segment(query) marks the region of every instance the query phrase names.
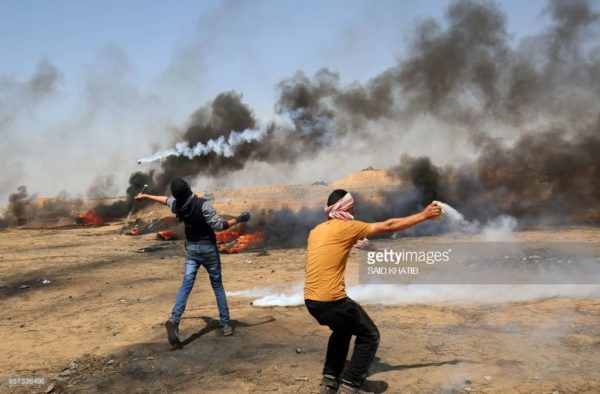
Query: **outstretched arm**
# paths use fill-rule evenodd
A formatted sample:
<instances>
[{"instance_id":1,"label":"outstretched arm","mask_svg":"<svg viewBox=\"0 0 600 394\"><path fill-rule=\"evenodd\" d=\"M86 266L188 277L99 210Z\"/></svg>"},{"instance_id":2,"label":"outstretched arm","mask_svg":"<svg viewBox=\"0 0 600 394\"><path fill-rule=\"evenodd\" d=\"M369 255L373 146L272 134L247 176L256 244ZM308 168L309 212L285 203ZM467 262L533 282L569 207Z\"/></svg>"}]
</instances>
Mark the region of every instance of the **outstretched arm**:
<instances>
[{"instance_id":1,"label":"outstretched arm","mask_svg":"<svg viewBox=\"0 0 600 394\"><path fill-rule=\"evenodd\" d=\"M246 222L250 220L251 216L248 212L244 212L236 218L227 220L222 219L216 212L216 211L208 201L205 201L202 207L203 217L204 215L205 220L214 231L222 231L227 229L239 223Z\"/></svg>"},{"instance_id":2,"label":"outstretched arm","mask_svg":"<svg viewBox=\"0 0 600 394\"><path fill-rule=\"evenodd\" d=\"M163 204L163 205L167 205L167 201L168 197L164 196L159 196L146 194L138 193L134 198L139 201L146 199Z\"/></svg>"},{"instance_id":3,"label":"outstretched arm","mask_svg":"<svg viewBox=\"0 0 600 394\"><path fill-rule=\"evenodd\" d=\"M422 222L440 215L441 213L441 209L437 204L433 203L427 206L423 211L413 215L401 218L393 218L382 222L370 223L368 236L373 236L388 232L395 232L404 230Z\"/></svg>"}]
</instances>

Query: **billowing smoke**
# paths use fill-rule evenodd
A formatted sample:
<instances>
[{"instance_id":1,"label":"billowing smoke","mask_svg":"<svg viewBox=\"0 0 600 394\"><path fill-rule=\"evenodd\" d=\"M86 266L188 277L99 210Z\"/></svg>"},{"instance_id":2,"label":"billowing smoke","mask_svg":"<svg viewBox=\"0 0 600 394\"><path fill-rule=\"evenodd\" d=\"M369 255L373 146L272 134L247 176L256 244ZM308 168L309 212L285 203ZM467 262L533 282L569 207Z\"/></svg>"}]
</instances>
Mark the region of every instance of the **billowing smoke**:
<instances>
[{"instance_id":1,"label":"billowing smoke","mask_svg":"<svg viewBox=\"0 0 600 394\"><path fill-rule=\"evenodd\" d=\"M59 193L55 198L37 200L37 194L30 195L26 186L19 186L17 191L9 195L9 203L7 211L0 218L0 227L6 227L12 225L20 226L29 223L32 219L44 221L70 217L82 208L83 204L82 200L78 198L74 198L64 191Z\"/></svg>"},{"instance_id":2,"label":"billowing smoke","mask_svg":"<svg viewBox=\"0 0 600 394\"><path fill-rule=\"evenodd\" d=\"M337 73L323 68L311 78L300 72L277 85L276 119L264 124L260 123L238 93L227 91L193 113L184 131L173 139L174 148L156 153L141 162L161 159L159 168L147 173L136 173L128 190L129 201L111 207L110 217L125 216L132 197L147 182L151 192L165 193L172 178L218 177L242 170L250 163L293 164L315 157L328 149L335 155L339 147L354 143L375 151L378 156L401 156L400 166L390 171L403 181L403 187L377 208L365 201L357 208L366 220L414 212L433 199L445 201L458 208L469 220L490 221L501 215L510 215L527 221L547 217L549 212L560 221L581 221L596 217L598 202L598 158L600 106L600 61L596 38L600 21L598 12L586 0L550 1L546 11L552 21L545 31L523 39L515 45L506 29L506 16L493 2L456 0L447 8L444 21L429 19L419 23L415 30L408 55L364 84L354 83L343 87ZM423 145L445 152L439 145L452 143L467 156L453 165L437 166L434 158L411 154L411 144L396 148L386 141L397 141L405 137L422 150ZM306 212L299 214L282 211L265 213L260 217L270 223L296 221L298 229L308 227L320 213ZM413 126L423 119L432 119L440 129L430 130ZM466 147L453 139L466 138L470 141ZM384 143L369 147L370 139ZM285 240L299 238L295 233Z\"/></svg>"},{"instance_id":3,"label":"billowing smoke","mask_svg":"<svg viewBox=\"0 0 600 394\"><path fill-rule=\"evenodd\" d=\"M309 157L319 152L326 140L334 140L335 130L330 124L329 118L317 108L317 104L305 102L315 94L304 91L305 86L290 82L280 86L281 96L278 112L287 114L291 123L279 124L272 122L260 128L249 107L243 103L241 95L233 92L222 93L208 106L200 108L192 117L183 137L185 141L178 149L185 154L169 155L161 163L161 169L155 176L156 189L164 192L172 179L176 177L192 177L206 175L215 177L243 169L248 162L256 161L274 164L285 162L294 163L300 158Z\"/></svg>"},{"instance_id":4,"label":"billowing smoke","mask_svg":"<svg viewBox=\"0 0 600 394\"><path fill-rule=\"evenodd\" d=\"M8 212L11 218L16 225L25 224L27 221L28 209L31 203L37 196L29 196L26 186L20 186L16 192L9 195L9 207Z\"/></svg>"},{"instance_id":5,"label":"billowing smoke","mask_svg":"<svg viewBox=\"0 0 600 394\"><path fill-rule=\"evenodd\" d=\"M113 198L118 194L118 189L113 176L97 176L92 182L92 184L90 185L86 194L87 198L92 199L102 199Z\"/></svg>"},{"instance_id":6,"label":"billowing smoke","mask_svg":"<svg viewBox=\"0 0 600 394\"><path fill-rule=\"evenodd\" d=\"M96 213L103 221L107 221L125 217L134 205L134 196L141 192L145 185L149 185L147 191L152 192L155 188L153 180L153 171L149 173L135 172L130 176L126 199L117 201L111 204L99 204L94 209ZM140 207L145 206L147 202L143 202L135 206Z\"/></svg>"},{"instance_id":7,"label":"billowing smoke","mask_svg":"<svg viewBox=\"0 0 600 394\"><path fill-rule=\"evenodd\" d=\"M600 286L596 285L567 284L509 285L444 284L428 285L423 284L409 285L388 285L384 286L373 284L375 285L350 285L347 292L351 298L366 304L381 304L386 305L399 304L432 303L440 302L454 304L481 304L511 302L559 297L597 297L600 293ZM301 282L294 285L287 284L285 289L271 288L267 287L228 292L229 297L247 297L253 299L252 304L259 307L280 306L295 306L304 304L304 299Z\"/></svg>"},{"instance_id":8,"label":"billowing smoke","mask_svg":"<svg viewBox=\"0 0 600 394\"><path fill-rule=\"evenodd\" d=\"M414 185L421 206L436 199L445 201L456 207L469 218L486 221L503 214L517 217L524 223L542 218L556 222L593 222L598 220L600 196L600 159L596 153L600 147L600 118L593 126L570 133L558 128L523 136L511 147L498 140L483 136L478 142L479 156L472 162L457 167L451 166L440 168L433 165L429 158L416 158L404 157L398 166L389 172Z\"/></svg>"},{"instance_id":9,"label":"billowing smoke","mask_svg":"<svg viewBox=\"0 0 600 394\"><path fill-rule=\"evenodd\" d=\"M22 146L19 142L18 135L15 125L20 118L29 118L32 112L56 92L63 78L62 74L53 64L46 60L42 60L38 63L34 72L28 79L19 80L11 76L0 75L0 136L3 142L0 146L0 155L2 159L3 174L0 178L0 195L4 196L22 184L25 165L22 155ZM31 139L27 142L31 144Z\"/></svg>"}]
</instances>

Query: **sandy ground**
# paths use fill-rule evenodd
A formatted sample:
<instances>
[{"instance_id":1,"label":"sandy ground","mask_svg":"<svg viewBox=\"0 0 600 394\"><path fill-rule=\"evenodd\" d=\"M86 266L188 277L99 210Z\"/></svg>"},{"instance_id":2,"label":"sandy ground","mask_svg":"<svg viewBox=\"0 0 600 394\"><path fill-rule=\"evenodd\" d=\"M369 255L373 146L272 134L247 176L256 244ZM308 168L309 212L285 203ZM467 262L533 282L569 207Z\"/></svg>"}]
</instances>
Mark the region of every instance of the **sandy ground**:
<instances>
[{"instance_id":1,"label":"sandy ground","mask_svg":"<svg viewBox=\"0 0 600 394\"><path fill-rule=\"evenodd\" d=\"M220 335L214 298L205 274L199 276L180 329L185 345L182 350L172 350L166 341L163 324L169 313L182 276L182 243L157 241L153 235L130 237L118 235L120 226L46 230L5 230L0 232L0 333L3 355L0 362L0 392L42 392L53 382L55 392L144 393L233 393L250 392L317 393L328 332L311 318L303 307L255 307L248 298L229 297L229 303L236 330L231 338ZM398 393L508 392L529 393L600 393L600 300L596 298L558 298L496 304L444 303L364 306L380 329L383 338L369 378L369 387L377 392ZM305 249L271 250L267 257L249 253L222 256L225 285L228 291L298 283L303 275ZM600 236L599 228L551 229L524 232L518 235L525 242L554 239L598 243ZM44 385L10 384L9 378L26 378L43 377ZM58 376L73 361L73 370ZM139 250L155 246L161 248L153 252Z\"/></svg>"}]
</instances>

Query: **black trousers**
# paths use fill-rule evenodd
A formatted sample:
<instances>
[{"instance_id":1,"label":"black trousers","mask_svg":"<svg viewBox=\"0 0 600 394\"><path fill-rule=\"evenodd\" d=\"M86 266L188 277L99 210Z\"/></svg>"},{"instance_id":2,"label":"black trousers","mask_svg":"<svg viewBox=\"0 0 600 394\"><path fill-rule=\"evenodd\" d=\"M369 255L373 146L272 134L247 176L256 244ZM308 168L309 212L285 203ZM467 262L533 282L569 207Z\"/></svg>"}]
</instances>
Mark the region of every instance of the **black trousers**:
<instances>
[{"instance_id":1,"label":"black trousers","mask_svg":"<svg viewBox=\"0 0 600 394\"><path fill-rule=\"evenodd\" d=\"M378 347L380 337L378 329L362 307L349 298L333 302L319 302L307 300L305 302L309 313L322 325L328 326L332 331L329 340L323 374L340 378L354 386L359 387L363 384ZM346 366L346 359L348 354L350 342L353 335L356 337L354 349L349 363Z\"/></svg>"}]
</instances>

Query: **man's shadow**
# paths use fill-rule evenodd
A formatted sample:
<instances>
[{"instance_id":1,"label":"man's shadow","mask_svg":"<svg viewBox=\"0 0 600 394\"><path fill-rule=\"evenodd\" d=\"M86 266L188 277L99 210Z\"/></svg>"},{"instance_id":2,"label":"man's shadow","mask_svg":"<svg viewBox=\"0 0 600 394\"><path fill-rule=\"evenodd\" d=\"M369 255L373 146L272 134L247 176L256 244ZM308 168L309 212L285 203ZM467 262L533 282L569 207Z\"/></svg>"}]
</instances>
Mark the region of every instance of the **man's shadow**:
<instances>
[{"instance_id":1,"label":"man's shadow","mask_svg":"<svg viewBox=\"0 0 600 394\"><path fill-rule=\"evenodd\" d=\"M380 357L375 357L373 362L369 370L369 376L380 372L395 371L399 371L417 368L436 367L446 365L456 365L464 363L475 363L474 361L463 359L452 359L444 361L423 363L393 365L381 361ZM378 394L386 391L390 386L384 381L372 380L366 379L361 389L368 391L371 391Z\"/></svg>"},{"instance_id":2,"label":"man's shadow","mask_svg":"<svg viewBox=\"0 0 600 394\"><path fill-rule=\"evenodd\" d=\"M219 320L213 318L211 317L203 316L199 318L204 320L206 325L201 329L197 332L192 334L187 338L180 343L179 349L180 349L212 331L216 330L221 328ZM236 320L230 320L234 328L235 329L256 326L271 323L277 320L272 317L268 317L266 320L254 323L247 323Z\"/></svg>"},{"instance_id":3,"label":"man's shadow","mask_svg":"<svg viewBox=\"0 0 600 394\"><path fill-rule=\"evenodd\" d=\"M447 365L455 365L469 363L477 363L471 360L465 359L453 359L442 361L411 364L392 365L388 363L382 362L379 357L375 357L373 362L369 370L371 374L382 372L393 371L399 371L418 368L435 367Z\"/></svg>"}]
</instances>

